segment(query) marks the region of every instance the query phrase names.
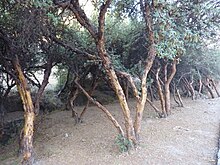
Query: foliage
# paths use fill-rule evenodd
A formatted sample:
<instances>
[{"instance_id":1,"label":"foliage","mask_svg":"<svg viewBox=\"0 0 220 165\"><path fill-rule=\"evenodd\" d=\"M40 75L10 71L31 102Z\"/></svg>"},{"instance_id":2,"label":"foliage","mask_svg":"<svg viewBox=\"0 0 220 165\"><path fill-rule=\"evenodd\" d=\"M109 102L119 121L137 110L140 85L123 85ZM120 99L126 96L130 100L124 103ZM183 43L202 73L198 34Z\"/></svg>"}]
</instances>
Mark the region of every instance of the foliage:
<instances>
[{"instance_id":1,"label":"foliage","mask_svg":"<svg viewBox=\"0 0 220 165\"><path fill-rule=\"evenodd\" d=\"M130 141L121 135L119 134L116 138L115 143L118 145L120 152L126 152L131 148L132 144Z\"/></svg>"}]
</instances>

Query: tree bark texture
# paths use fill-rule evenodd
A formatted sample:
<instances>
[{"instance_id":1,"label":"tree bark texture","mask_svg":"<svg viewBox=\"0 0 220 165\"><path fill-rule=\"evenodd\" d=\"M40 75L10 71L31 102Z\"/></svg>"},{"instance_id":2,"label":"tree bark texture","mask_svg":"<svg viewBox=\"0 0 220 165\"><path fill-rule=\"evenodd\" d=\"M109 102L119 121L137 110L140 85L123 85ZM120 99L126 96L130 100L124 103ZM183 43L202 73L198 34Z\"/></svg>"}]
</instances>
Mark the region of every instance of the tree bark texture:
<instances>
[{"instance_id":1,"label":"tree bark texture","mask_svg":"<svg viewBox=\"0 0 220 165\"><path fill-rule=\"evenodd\" d=\"M33 164L33 143L34 123L34 119L35 117L34 108L31 96L30 90L20 65L19 62L18 58L16 57L13 61L13 65L15 70L17 74L17 88L21 98L23 104L24 112L24 116L25 120L22 134L23 135L21 141L21 151L23 155L23 159L22 164Z\"/></svg>"},{"instance_id":2,"label":"tree bark texture","mask_svg":"<svg viewBox=\"0 0 220 165\"><path fill-rule=\"evenodd\" d=\"M153 28L151 12L150 4L146 1L145 2L144 8L142 8L142 12L145 20L146 26L146 32L148 33L149 43L149 50L148 55L145 61L145 65L143 74L141 80L141 96L136 106L136 114L135 118L134 127L135 131L136 139L139 140L139 138L141 127L141 122L145 105L147 97L147 89L146 82L148 74L153 64L156 54L155 45ZM142 0L140 1L143 5Z\"/></svg>"}]
</instances>

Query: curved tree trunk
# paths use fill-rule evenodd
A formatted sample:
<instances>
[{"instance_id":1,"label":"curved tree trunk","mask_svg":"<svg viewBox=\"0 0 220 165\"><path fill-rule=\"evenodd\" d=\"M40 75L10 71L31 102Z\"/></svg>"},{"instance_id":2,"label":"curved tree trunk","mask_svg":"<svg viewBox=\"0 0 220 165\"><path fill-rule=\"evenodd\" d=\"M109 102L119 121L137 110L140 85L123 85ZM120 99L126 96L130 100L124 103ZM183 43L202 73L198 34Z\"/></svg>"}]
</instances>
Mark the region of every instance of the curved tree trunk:
<instances>
[{"instance_id":1,"label":"curved tree trunk","mask_svg":"<svg viewBox=\"0 0 220 165\"><path fill-rule=\"evenodd\" d=\"M111 114L108 110L97 101L92 98L88 93L89 92L86 92L84 88L76 81L78 80L75 80L75 83L81 91L85 94L88 99L104 112L109 119L117 129L119 134L123 136L124 138L124 133L121 127L117 121Z\"/></svg>"},{"instance_id":2,"label":"curved tree trunk","mask_svg":"<svg viewBox=\"0 0 220 165\"><path fill-rule=\"evenodd\" d=\"M149 43L149 49L148 56L145 61L145 65L144 72L142 76L141 83L141 96L139 100L137 102L136 109L136 113L134 127L135 131L136 139L139 140L139 138L141 127L141 122L145 105L147 97L147 89L146 82L148 74L153 64L156 54L154 38L154 33L152 28L153 28L151 13L151 8L149 2L145 1L145 5L143 7L143 3L142 0L140 0L141 8L145 20L146 28L146 32L148 33Z\"/></svg>"},{"instance_id":3,"label":"curved tree trunk","mask_svg":"<svg viewBox=\"0 0 220 165\"><path fill-rule=\"evenodd\" d=\"M94 26L88 18L85 13L81 8L79 2L80 1L71 1L71 6L70 4L69 8L74 14L77 20L82 26L86 28L91 35L95 41L98 52L98 54L101 59L103 63L104 68L111 84L117 96L122 109L123 114L125 122L126 134L127 139L134 142L135 143L134 131L133 124L130 112L130 110L127 103L125 95L119 82L119 81L109 57L106 51L105 46L104 32L105 16L107 9L110 5L112 1L113 0L106 0L102 5L100 9L98 21L99 21L98 25L98 29Z\"/></svg>"},{"instance_id":4,"label":"curved tree trunk","mask_svg":"<svg viewBox=\"0 0 220 165\"><path fill-rule=\"evenodd\" d=\"M19 92L23 105L24 111L24 115L25 121L23 129L21 142L21 151L23 155L23 160L22 164L33 164L33 142L34 122L35 115L34 111L34 107L32 101L30 90L30 89L25 78L17 57L13 60L13 65L15 70L17 74L18 79L16 80L18 92Z\"/></svg>"},{"instance_id":5,"label":"curved tree trunk","mask_svg":"<svg viewBox=\"0 0 220 165\"><path fill-rule=\"evenodd\" d=\"M170 115L171 114L171 110L170 108L171 104L170 97L170 87L169 87L172 80L176 72L176 67L177 61L178 60L174 59L172 64L172 68L171 73L164 85L164 89L165 103L165 108L167 115Z\"/></svg>"},{"instance_id":6,"label":"curved tree trunk","mask_svg":"<svg viewBox=\"0 0 220 165\"><path fill-rule=\"evenodd\" d=\"M44 73L44 75L42 83L36 95L34 103L34 110L36 115L40 114L39 113L40 105L40 100L42 97L44 91L46 87L49 82L49 80L48 82L51 73L52 67L52 59L51 55L48 59Z\"/></svg>"},{"instance_id":7,"label":"curved tree trunk","mask_svg":"<svg viewBox=\"0 0 220 165\"><path fill-rule=\"evenodd\" d=\"M95 77L92 83L92 85L90 91L87 93L91 96L92 95L94 91L98 84L97 78ZM79 117L79 120L82 121L82 119L90 103L90 100L88 99L86 104L84 108Z\"/></svg>"}]
</instances>

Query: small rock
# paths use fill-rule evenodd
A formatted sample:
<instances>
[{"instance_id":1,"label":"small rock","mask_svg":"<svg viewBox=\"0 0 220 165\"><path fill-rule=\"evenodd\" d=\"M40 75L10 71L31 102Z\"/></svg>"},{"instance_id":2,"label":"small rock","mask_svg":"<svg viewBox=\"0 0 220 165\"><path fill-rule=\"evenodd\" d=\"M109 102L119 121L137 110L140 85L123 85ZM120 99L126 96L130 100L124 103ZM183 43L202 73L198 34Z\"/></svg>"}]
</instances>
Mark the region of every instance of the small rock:
<instances>
[{"instance_id":1,"label":"small rock","mask_svg":"<svg viewBox=\"0 0 220 165\"><path fill-rule=\"evenodd\" d=\"M65 133L65 137L67 138L69 136L68 133Z\"/></svg>"},{"instance_id":2,"label":"small rock","mask_svg":"<svg viewBox=\"0 0 220 165\"><path fill-rule=\"evenodd\" d=\"M86 142L86 140L84 139L80 140L83 142Z\"/></svg>"}]
</instances>

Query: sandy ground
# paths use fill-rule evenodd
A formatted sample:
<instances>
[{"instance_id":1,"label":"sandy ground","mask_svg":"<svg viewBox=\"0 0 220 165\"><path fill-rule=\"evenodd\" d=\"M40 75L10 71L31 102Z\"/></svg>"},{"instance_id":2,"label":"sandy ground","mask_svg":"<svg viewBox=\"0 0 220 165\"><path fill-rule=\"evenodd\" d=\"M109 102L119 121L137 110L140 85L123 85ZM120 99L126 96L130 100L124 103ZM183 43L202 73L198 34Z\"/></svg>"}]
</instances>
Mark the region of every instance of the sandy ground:
<instances>
[{"instance_id":1,"label":"sandy ground","mask_svg":"<svg viewBox=\"0 0 220 165\"><path fill-rule=\"evenodd\" d=\"M165 119L156 118L154 113L151 108L147 105L142 124L141 142L137 149L133 150L128 153L120 153L117 145L115 141L117 134L116 130L106 118L103 112L94 106L90 107L84 117L84 122L78 125L74 125L74 121L71 117L71 113L67 111L57 111L45 116L35 133L34 145L35 147L35 165L216 165L216 156L218 148L219 129L220 119L220 98L216 99L200 100L193 101L189 100L185 100L185 108L179 108L172 104L172 115ZM4 148L5 152L1 152L0 156L5 158L0 161L0 165L9 165L18 164L19 160L13 153L8 151L9 149ZM107 106L107 107L118 120L123 120L119 104L115 103ZM135 102L130 100L130 106L134 111ZM77 107L79 111L84 107ZM154 103L159 106L158 102Z\"/></svg>"}]
</instances>

